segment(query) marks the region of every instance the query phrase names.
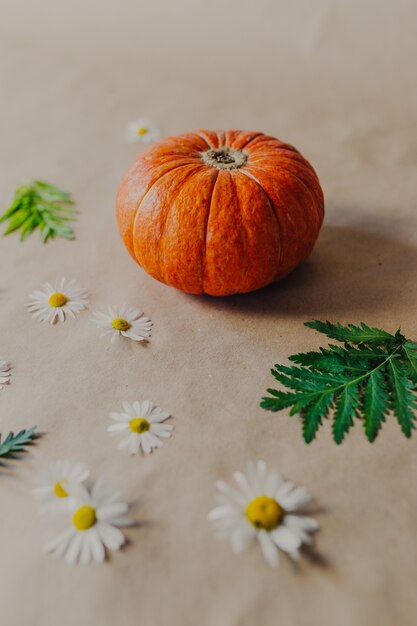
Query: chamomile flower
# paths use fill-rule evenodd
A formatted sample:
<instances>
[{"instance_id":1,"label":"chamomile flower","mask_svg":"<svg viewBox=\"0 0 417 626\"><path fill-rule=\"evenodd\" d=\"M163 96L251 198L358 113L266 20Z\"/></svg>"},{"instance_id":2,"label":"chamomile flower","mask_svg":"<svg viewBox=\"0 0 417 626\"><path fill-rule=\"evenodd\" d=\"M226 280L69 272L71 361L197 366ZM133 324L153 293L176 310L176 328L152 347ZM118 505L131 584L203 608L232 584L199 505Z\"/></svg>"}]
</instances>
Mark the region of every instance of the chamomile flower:
<instances>
[{"instance_id":1,"label":"chamomile flower","mask_svg":"<svg viewBox=\"0 0 417 626\"><path fill-rule=\"evenodd\" d=\"M89 492L82 484L70 487L70 506L66 508L57 508L49 513L49 521L57 527L59 534L45 545L45 550L57 557L64 558L69 565L86 564L93 560L100 563L106 558L105 549L112 550L117 550L124 544L125 538L119 527L131 525L132 521L127 515L128 505L119 501L119 492L115 491L114 487L102 480L97 480Z\"/></svg>"},{"instance_id":2,"label":"chamomile flower","mask_svg":"<svg viewBox=\"0 0 417 626\"><path fill-rule=\"evenodd\" d=\"M161 409L148 400L141 402L136 401L132 405L125 401L123 403L124 412L120 413L110 413L110 416L116 423L109 426L107 430L110 432L116 432L124 437L119 444L119 449L126 449L129 454L137 454L141 448L144 453L150 453L155 448L160 448L163 444L162 439L171 437L173 426L169 424L162 423L171 416L169 413Z\"/></svg>"},{"instance_id":3,"label":"chamomile flower","mask_svg":"<svg viewBox=\"0 0 417 626\"><path fill-rule=\"evenodd\" d=\"M139 143L143 145L148 145L157 141L160 139L161 135L160 129L156 125L146 118L139 118L128 124L126 130L126 140L130 143Z\"/></svg>"},{"instance_id":4,"label":"chamomile flower","mask_svg":"<svg viewBox=\"0 0 417 626\"><path fill-rule=\"evenodd\" d=\"M148 318L143 316L143 312L136 308L125 305L119 308L118 307L108 306L108 313L94 312L91 321L104 330L102 336L110 335L113 344L119 336L122 336L135 341L142 341L148 339L151 333L152 321Z\"/></svg>"},{"instance_id":5,"label":"chamomile flower","mask_svg":"<svg viewBox=\"0 0 417 626\"><path fill-rule=\"evenodd\" d=\"M232 487L222 481L216 482L218 506L211 511L208 517L217 530L219 538L229 540L234 553L240 553L252 540L257 539L267 563L272 567L277 567L279 562L278 549L287 553L294 559L299 559L299 549L303 543L309 544L312 540L309 533L317 530L319 526L315 519L294 512L305 506L312 499L304 487L295 487L293 483L284 479L274 470L269 470L262 460L255 464L249 462L246 476L241 472L235 472L234 477L238 487Z\"/></svg>"},{"instance_id":6,"label":"chamomile flower","mask_svg":"<svg viewBox=\"0 0 417 626\"><path fill-rule=\"evenodd\" d=\"M36 478L36 486L33 490L34 495L46 501L53 502L60 502L68 504L69 493L73 487L84 482L89 476L89 470L85 464L69 460L60 460L43 469Z\"/></svg>"},{"instance_id":7,"label":"chamomile flower","mask_svg":"<svg viewBox=\"0 0 417 626\"><path fill-rule=\"evenodd\" d=\"M33 292L30 296L30 301L27 306L29 311L33 314L33 318L53 324L57 322L64 322L67 316L75 318L75 315L85 309L88 303L86 290L76 285L75 279L67 282L65 278L55 279L54 285L48 282L44 283L41 289Z\"/></svg>"},{"instance_id":8,"label":"chamomile flower","mask_svg":"<svg viewBox=\"0 0 417 626\"><path fill-rule=\"evenodd\" d=\"M0 390L2 390L4 385L9 383L11 374L10 373L10 364L8 363L4 360L0 360Z\"/></svg>"}]
</instances>

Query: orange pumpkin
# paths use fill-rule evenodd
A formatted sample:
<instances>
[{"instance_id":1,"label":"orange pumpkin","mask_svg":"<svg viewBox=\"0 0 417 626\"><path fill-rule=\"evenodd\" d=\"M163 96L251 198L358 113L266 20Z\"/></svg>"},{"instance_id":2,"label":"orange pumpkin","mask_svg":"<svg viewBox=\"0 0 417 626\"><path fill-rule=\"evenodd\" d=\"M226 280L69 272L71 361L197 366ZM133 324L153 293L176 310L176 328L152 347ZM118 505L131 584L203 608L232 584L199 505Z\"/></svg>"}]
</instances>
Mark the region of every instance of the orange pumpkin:
<instances>
[{"instance_id":1,"label":"orange pumpkin","mask_svg":"<svg viewBox=\"0 0 417 626\"><path fill-rule=\"evenodd\" d=\"M155 279L189 293L220 296L252 291L284 277L310 254L322 224L324 211L323 194L316 174L312 167L293 146L259 132L201 130L167 138L151 146L135 159L121 182L117 197L117 221L122 238L132 257Z\"/></svg>"}]
</instances>

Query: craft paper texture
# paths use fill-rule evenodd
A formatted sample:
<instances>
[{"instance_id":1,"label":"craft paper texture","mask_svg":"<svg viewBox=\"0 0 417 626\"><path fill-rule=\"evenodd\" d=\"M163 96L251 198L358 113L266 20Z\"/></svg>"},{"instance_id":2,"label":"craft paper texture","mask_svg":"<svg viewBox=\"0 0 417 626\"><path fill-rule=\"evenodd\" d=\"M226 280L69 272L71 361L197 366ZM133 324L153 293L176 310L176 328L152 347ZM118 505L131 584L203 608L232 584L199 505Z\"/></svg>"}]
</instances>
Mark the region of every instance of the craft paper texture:
<instances>
[{"instance_id":1,"label":"craft paper texture","mask_svg":"<svg viewBox=\"0 0 417 626\"><path fill-rule=\"evenodd\" d=\"M373 446L366 441L359 422L340 448L333 443L328 423L309 447L302 441L298 419L261 410L257 404L272 380L268 368L290 354L319 347L322 338L302 325L311 318L368 323L394 332L400 323L405 336L417 338L417 222L416 177L417 155L416 7L414 2L338 1L297 2L232 0L144 2L22 1L3 0L0 44L1 206L6 207L11 192L27 178L40 177L72 193L81 212L74 242L57 240L42 246L36 232L23 244L13 235L0 241L0 356L13 364L11 384L0 392L2 434L35 425L46 434L24 458L0 469L0 599L2 626L142 625L147 626L314 626L411 626L417 622L416 437L407 442L391 417ZM169 135L199 127L256 129L295 143L317 170L326 196L326 221L311 259L279 285L246 296L221 299L188 296L154 281L136 266L119 240L114 215L115 194L120 178L138 149L124 140L126 123L143 115L151 118ZM214 483L218 478L231 482L233 472L259 457L311 492L320 510L315 559L304 558L297 568L284 558L278 571L269 570L256 546L235 557L227 544L216 541L206 515L214 505ZM73 569L41 552L43 537L31 491L32 474L52 460L70 457L89 464L95 476L102 474L124 488L124 500L133 502L132 516L143 524L126 532L130 543L103 565ZM173 414L174 436L151 455L131 458L118 451L107 431L108 413L122 402L148 398ZM61 275L74 278L89 291L89 310L55 327L34 321L25 309L28 295L43 282ZM125 302L141 308L154 323L151 341L145 346L128 340L114 346L88 321L92 311Z\"/></svg>"}]
</instances>

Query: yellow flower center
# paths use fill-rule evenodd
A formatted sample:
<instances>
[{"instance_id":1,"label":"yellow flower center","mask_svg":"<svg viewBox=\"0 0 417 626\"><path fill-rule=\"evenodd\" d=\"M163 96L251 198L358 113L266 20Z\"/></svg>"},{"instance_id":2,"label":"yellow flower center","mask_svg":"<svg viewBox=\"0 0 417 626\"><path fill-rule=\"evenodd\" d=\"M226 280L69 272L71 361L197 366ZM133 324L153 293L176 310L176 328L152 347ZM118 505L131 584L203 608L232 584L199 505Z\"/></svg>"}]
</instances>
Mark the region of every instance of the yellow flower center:
<instances>
[{"instance_id":1,"label":"yellow flower center","mask_svg":"<svg viewBox=\"0 0 417 626\"><path fill-rule=\"evenodd\" d=\"M149 430L150 426L150 424L148 420L142 417L137 417L130 420L129 425L131 431L138 434L141 434Z\"/></svg>"},{"instance_id":2,"label":"yellow flower center","mask_svg":"<svg viewBox=\"0 0 417 626\"><path fill-rule=\"evenodd\" d=\"M73 515L72 520L74 526L78 531L82 531L87 530L93 526L96 522L96 509L88 505L84 505L77 509Z\"/></svg>"},{"instance_id":3,"label":"yellow flower center","mask_svg":"<svg viewBox=\"0 0 417 626\"><path fill-rule=\"evenodd\" d=\"M49 298L48 302L50 306L55 308L64 306L67 303L68 299L65 294L58 292L52 294Z\"/></svg>"},{"instance_id":4,"label":"yellow flower center","mask_svg":"<svg viewBox=\"0 0 417 626\"><path fill-rule=\"evenodd\" d=\"M277 502L273 498L266 496L258 496L249 503L246 509L246 515L249 521L257 528L270 531L277 527L280 523L284 514L283 510Z\"/></svg>"},{"instance_id":5,"label":"yellow flower center","mask_svg":"<svg viewBox=\"0 0 417 626\"><path fill-rule=\"evenodd\" d=\"M53 491L54 495L58 498L64 498L68 497L68 493L67 492L63 487L61 481L57 481L59 482L55 483Z\"/></svg>"},{"instance_id":6,"label":"yellow flower center","mask_svg":"<svg viewBox=\"0 0 417 626\"><path fill-rule=\"evenodd\" d=\"M141 127L137 129L137 132L138 136L142 136L146 135L149 131L149 129L145 127Z\"/></svg>"},{"instance_id":7,"label":"yellow flower center","mask_svg":"<svg viewBox=\"0 0 417 626\"><path fill-rule=\"evenodd\" d=\"M116 318L112 321L112 325L115 330L120 331L126 331L130 328L130 324L129 323L126 319L122 318Z\"/></svg>"}]
</instances>

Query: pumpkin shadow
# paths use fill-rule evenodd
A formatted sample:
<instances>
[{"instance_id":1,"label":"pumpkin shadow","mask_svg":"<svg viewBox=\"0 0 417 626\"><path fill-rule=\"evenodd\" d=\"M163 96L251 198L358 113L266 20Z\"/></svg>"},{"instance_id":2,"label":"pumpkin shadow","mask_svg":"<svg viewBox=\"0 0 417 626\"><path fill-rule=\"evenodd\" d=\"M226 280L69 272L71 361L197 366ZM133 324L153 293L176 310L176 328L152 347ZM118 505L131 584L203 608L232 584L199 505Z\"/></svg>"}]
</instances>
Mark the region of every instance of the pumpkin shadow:
<instances>
[{"instance_id":1,"label":"pumpkin shadow","mask_svg":"<svg viewBox=\"0 0 417 626\"><path fill-rule=\"evenodd\" d=\"M389 312L395 309L396 318L400 320L402 311L406 311L415 301L415 281L413 269L417 267L417 248L395 236L395 223L386 225L393 233L392 237L371 231L374 225L365 223L359 225L339 226L328 224L324 225L312 254L309 259L282 281L252 293L218 298L203 295L202 303L218 310L231 310L262 316L283 318L289 315L303 318L316 317L321 318L344 312L366 314L381 310Z\"/></svg>"}]
</instances>

